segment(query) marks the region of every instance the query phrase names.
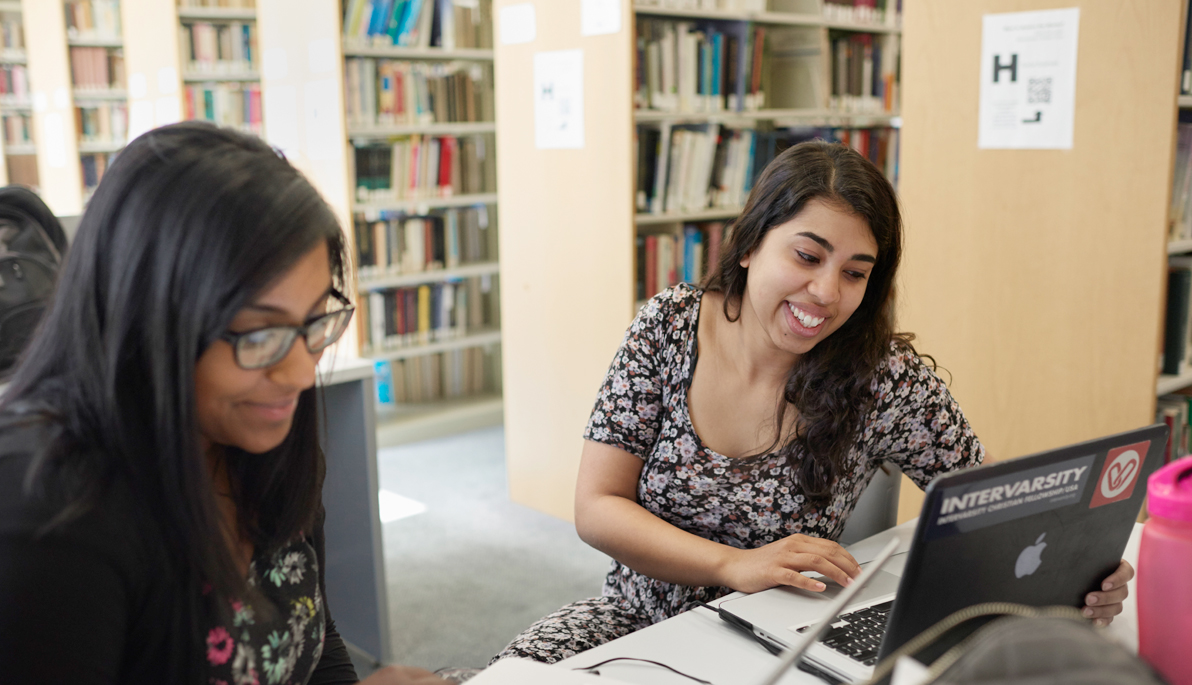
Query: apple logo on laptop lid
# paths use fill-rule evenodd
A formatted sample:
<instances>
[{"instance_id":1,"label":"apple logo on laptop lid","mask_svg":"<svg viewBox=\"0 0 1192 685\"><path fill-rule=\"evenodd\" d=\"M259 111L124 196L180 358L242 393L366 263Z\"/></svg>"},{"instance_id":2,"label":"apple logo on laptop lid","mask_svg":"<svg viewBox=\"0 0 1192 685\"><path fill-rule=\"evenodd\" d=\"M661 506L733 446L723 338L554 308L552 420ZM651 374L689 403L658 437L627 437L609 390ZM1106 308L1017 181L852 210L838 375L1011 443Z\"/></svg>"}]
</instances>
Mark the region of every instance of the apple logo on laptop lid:
<instances>
[{"instance_id":1,"label":"apple logo on laptop lid","mask_svg":"<svg viewBox=\"0 0 1192 685\"><path fill-rule=\"evenodd\" d=\"M1041 554L1048 543L1042 542L1047 532L1043 532L1037 539L1034 545L1027 546L1020 554L1015 565L1015 572L1017 579L1032 574L1038 569L1041 564Z\"/></svg>"}]
</instances>

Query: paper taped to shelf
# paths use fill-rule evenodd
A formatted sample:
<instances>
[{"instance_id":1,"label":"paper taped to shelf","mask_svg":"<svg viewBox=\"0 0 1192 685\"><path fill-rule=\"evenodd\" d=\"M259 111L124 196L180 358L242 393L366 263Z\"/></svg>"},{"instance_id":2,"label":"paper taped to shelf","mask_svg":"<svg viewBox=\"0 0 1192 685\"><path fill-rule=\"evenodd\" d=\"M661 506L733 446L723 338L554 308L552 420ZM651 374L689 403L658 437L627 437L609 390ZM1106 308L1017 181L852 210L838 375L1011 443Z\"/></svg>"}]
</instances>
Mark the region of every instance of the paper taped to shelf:
<instances>
[{"instance_id":1,"label":"paper taped to shelf","mask_svg":"<svg viewBox=\"0 0 1192 685\"><path fill-rule=\"evenodd\" d=\"M983 149L1071 149L1073 145L1074 113L1079 8L993 14L983 16L982 34L978 148Z\"/></svg>"},{"instance_id":2,"label":"paper taped to shelf","mask_svg":"<svg viewBox=\"0 0 1192 685\"><path fill-rule=\"evenodd\" d=\"M535 144L538 149L582 149L584 144L583 50L548 51L534 54L534 90Z\"/></svg>"}]
</instances>

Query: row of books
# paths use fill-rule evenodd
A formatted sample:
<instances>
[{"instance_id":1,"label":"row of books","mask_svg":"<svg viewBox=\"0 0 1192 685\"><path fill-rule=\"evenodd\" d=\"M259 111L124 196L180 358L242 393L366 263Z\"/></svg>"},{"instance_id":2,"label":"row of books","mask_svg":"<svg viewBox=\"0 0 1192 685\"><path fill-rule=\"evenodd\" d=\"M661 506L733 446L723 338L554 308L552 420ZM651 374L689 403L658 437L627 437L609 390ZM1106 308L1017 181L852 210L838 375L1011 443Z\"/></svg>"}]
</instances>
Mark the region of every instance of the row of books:
<instances>
[{"instance_id":1,"label":"row of books","mask_svg":"<svg viewBox=\"0 0 1192 685\"><path fill-rule=\"evenodd\" d=\"M222 83L187 84L183 89L183 109L184 119L191 120L199 119L209 121L221 126L228 126L260 135L263 129L261 87L259 83L222 82Z\"/></svg>"},{"instance_id":2,"label":"row of books","mask_svg":"<svg viewBox=\"0 0 1192 685\"><path fill-rule=\"evenodd\" d=\"M30 90L27 67L23 65L4 64L0 68L0 95L11 96L16 100L24 101L30 98Z\"/></svg>"},{"instance_id":3,"label":"row of books","mask_svg":"<svg viewBox=\"0 0 1192 685\"><path fill-rule=\"evenodd\" d=\"M84 192L87 196L95 190L111 162L115 157L115 153L96 153L94 154L84 154L80 156Z\"/></svg>"},{"instance_id":4,"label":"row of books","mask_svg":"<svg viewBox=\"0 0 1192 685\"><path fill-rule=\"evenodd\" d=\"M429 402L485 394L500 393L502 387L500 345L474 347L398 360L376 362L376 377L377 399L381 405Z\"/></svg>"},{"instance_id":5,"label":"row of books","mask_svg":"<svg viewBox=\"0 0 1192 685\"><path fill-rule=\"evenodd\" d=\"M880 25L889 23L896 24L901 16L901 0L823 0L823 15L830 20L863 24L875 24Z\"/></svg>"},{"instance_id":6,"label":"row of books","mask_svg":"<svg viewBox=\"0 0 1192 685\"><path fill-rule=\"evenodd\" d=\"M82 90L105 90L125 87L125 70L123 52L118 48L90 47L70 47L70 57L72 80L75 88Z\"/></svg>"},{"instance_id":7,"label":"row of books","mask_svg":"<svg viewBox=\"0 0 1192 685\"><path fill-rule=\"evenodd\" d=\"M1176 154L1173 177L1173 187L1169 217L1169 240L1185 240L1192 239L1192 112L1180 109L1177 130Z\"/></svg>"},{"instance_id":8,"label":"row of books","mask_svg":"<svg viewBox=\"0 0 1192 685\"><path fill-rule=\"evenodd\" d=\"M1171 375L1179 375L1187 369L1192 362L1192 327L1190 323L1192 308L1192 256L1173 256L1168 259L1168 273L1163 352L1161 359L1161 373Z\"/></svg>"},{"instance_id":9,"label":"row of books","mask_svg":"<svg viewBox=\"0 0 1192 685\"><path fill-rule=\"evenodd\" d=\"M358 126L428 124L432 123L494 121L493 79L490 65L463 62L441 63L415 62L367 58L350 58L345 61L346 108L348 124Z\"/></svg>"},{"instance_id":10,"label":"row of books","mask_svg":"<svg viewBox=\"0 0 1192 685\"><path fill-rule=\"evenodd\" d=\"M883 40L877 39L873 34L840 32L833 31L829 34L832 56L831 93L829 108L838 111L857 113L893 112L896 107L897 97L896 66L890 56L897 52L883 52Z\"/></svg>"},{"instance_id":11,"label":"row of books","mask_svg":"<svg viewBox=\"0 0 1192 685\"><path fill-rule=\"evenodd\" d=\"M65 4L65 14L68 36L72 38L95 38L120 39L121 33L120 0L67 0Z\"/></svg>"},{"instance_id":12,"label":"row of books","mask_svg":"<svg viewBox=\"0 0 1192 685\"><path fill-rule=\"evenodd\" d=\"M636 239L636 300L645 300L673 285L683 282L698 284L714 268L719 258L725 227L724 222L709 222L698 224L687 224L669 231L639 235Z\"/></svg>"},{"instance_id":13,"label":"row of books","mask_svg":"<svg viewBox=\"0 0 1192 685\"><path fill-rule=\"evenodd\" d=\"M679 21L645 17L637 19L635 90L636 108L673 112L707 112L756 110L765 106L763 87L765 27L722 23Z\"/></svg>"},{"instance_id":14,"label":"row of books","mask_svg":"<svg viewBox=\"0 0 1192 685\"><path fill-rule=\"evenodd\" d=\"M0 15L0 49L7 50L23 50L25 46L24 39L22 18L20 14L16 13L5 13Z\"/></svg>"},{"instance_id":15,"label":"row of books","mask_svg":"<svg viewBox=\"0 0 1192 685\"><path fill-rule=\"evenodd\" d=\"M183 63L189 72L222 75L254 71L257 52L257 29L253 22L236 22L217 24L203 22L183 23L179 30L179 44Z\"/></svg>"},{"instance_id":16,"label":"row of books","mask_svg":"<svg viewBox=\"0 0 1192 685\"><path fill-rule=\"evenodd\" d=\"M897 176L897 152L898 130L889 128L861 129L810 127L795 127L770 131L761 131L749 128L732 128L715 123L673 125L664 122L661 126L642 125L637 128L637 177L635 202L638 213L656 214L699 211L710 208L737 208L743 206L754 181L767 164L784 149L805 140L820 139L840 142L849 145L872 161L895 183Z\"/></svg>"},{"instance_id":17,"label":"row of books","mask_svg":"<svg viewBox=\"0 0 1192 685\"><path fill-rule=\"evenodd\" d=\"M491 0L350 0L345 3L344 28L345 42L349 47L382 46L458 48L491 48L492 24Z\"/></svg>"},{"instance_id":18,"label":"row of books","mask_svg":"<svg viewBox=\"0 0 1192 685\"><path fill-rule=\"evenodd\" d=\"M435 136L413 135L394 139L391 143L357 145L354 149L357 199L362 202L443 197L490 192L496 192L496 158L490 151L494 141L490 135L457 136Z\"/></svg>"},{"instance_id":19,"label":"row of books","mask_svg":"<svg viewBox=\"0 0 1192 685\"><path fill-rule=\"evenodd\" d=\"M126 102L99 102L76 107L76 122L79 142L112 143L125 143L128 135L128 110Z\"/></svg>"},{"instance_id":20,"label":"row of books","mask_svg":"<svg viewBox=\"0 0 1192 685\"><path fill-rule=\"evenodd\" d=\"M415 347L462 337L470 333L499 327L497 278L490 276L479 276L470 278L411 287L372 291L361 302L363 311L358 312L367 335L368 347L365 354L378 354L384 351Z\"/></svg>"},{"instance_id":21,"label":"row of books","mask_svg":"<svg viewBox=\"0 0 1192 685\"><path fill-rule=\"evenodd\" d=\"M497 258L497 228L490 224L490 214L486 206L442 209L428 215L398 214L371 221L359 213L354 218L358 273L362 279L379 276L415 273L453 268L470 263L496 262Z\"/></svg>"},{"instance_id":22,"label":"row of books","mask_svg":"<svg viewBox=\"0 0 1192 685\"><path fill-rule=\"evenodd\" d=\"M1164 457L1165 463L1185 456L1192 452L1192 426L1189 421L1192 416L1192 388L1186 388L1171 394L1159 396L1157 400L1157 409L1156 422L1165 423L1169 428L1169 435Z\"/></svg>"},{"instance_id":23,"label":"row of books","mask_svg":"<svg viewBox=\"0 0 1192 685\"><path fill-rule=\"evenodd\" d=\"M3 118L4 140L6 145L27 145L33 143L32 132L32 121L29 115L21 113L5 114Z\"/></svg>"}]
</instances>

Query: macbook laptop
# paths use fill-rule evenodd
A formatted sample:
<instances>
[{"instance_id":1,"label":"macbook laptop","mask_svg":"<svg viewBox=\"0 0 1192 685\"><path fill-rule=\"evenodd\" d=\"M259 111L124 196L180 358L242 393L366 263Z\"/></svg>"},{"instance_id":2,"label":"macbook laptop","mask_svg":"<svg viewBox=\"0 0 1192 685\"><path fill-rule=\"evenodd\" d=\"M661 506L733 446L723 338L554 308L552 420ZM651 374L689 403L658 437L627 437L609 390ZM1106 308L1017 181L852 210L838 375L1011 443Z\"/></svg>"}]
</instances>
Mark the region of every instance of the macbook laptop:
<instances>
[{"instance_id":1,"label":"macbook laptop","mask_svg":"<svg viewBox=\"0 0 1192 685\"><path fill-rule=\"evenodd\" d=\"M807 662L846 683L869 678L877 661L938 621L960 609L983 602L1004 601L1038 606L1051 605L1083 606L1086 593L1099 589L1100 582L1117 568L1145 495L1145 479L1161 465L1168 428L1156 425L1016 459L989 464L940 476L929 485L901 577L881 570L804 656ZM822 594L783 587L723 602L721 607L788 648L844 589L831 582Z\"/></svg>"}]
</instances>

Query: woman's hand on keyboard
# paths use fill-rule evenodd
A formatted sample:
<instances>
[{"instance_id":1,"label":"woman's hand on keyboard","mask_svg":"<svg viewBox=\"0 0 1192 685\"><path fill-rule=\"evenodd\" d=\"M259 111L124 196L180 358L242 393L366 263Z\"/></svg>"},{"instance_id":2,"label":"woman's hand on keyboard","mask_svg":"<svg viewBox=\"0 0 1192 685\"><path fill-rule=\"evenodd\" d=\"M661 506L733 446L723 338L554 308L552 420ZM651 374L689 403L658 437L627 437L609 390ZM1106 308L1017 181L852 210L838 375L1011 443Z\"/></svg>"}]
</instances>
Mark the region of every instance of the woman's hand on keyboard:
<instances>
[{"instance_id":1,"label":"woman's hand on keyboard","mask_svg":"<svg viewBox=\"0 0 1192 685\"><path fill-rule=\"evenodd\" d=\"M818 592L826 588L822 581L806 577L800 572L809 571L816 572L844 586L848 586L861 570L855 559L839 544L829 540L797 534L756 549L734 551L722 572L727 586L738 591L751 593L782 585Z\"/></svg>"}]
</instances>

